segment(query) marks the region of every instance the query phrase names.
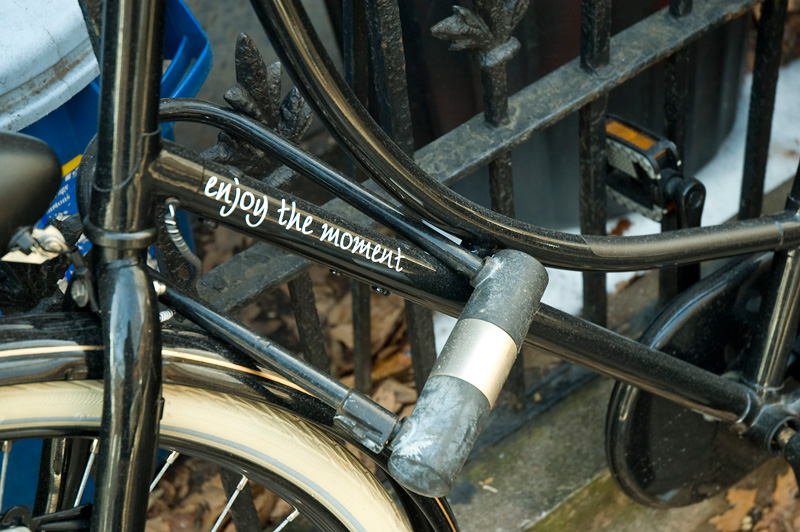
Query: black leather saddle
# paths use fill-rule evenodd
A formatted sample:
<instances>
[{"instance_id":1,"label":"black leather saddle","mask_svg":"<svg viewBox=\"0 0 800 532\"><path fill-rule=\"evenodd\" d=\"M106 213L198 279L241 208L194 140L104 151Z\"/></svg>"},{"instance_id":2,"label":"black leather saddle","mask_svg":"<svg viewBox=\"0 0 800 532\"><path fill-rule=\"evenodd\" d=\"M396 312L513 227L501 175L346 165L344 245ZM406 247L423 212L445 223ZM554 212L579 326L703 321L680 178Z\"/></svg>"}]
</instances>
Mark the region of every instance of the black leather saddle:
<instances>
[{"instance_id":1,"label":"black leather saddle","mask_svg":"<svg viewBox=\"0 0 800 532\"><path fill-rule=\"evenodd\" d=\"M45 212L56 194L61 180L61 166L55 153L47 144L33 137L18 133L0 132L0 257L6 253L9 240L18 227L31 225L38 221Z\"/></svg>"}]
</instances>

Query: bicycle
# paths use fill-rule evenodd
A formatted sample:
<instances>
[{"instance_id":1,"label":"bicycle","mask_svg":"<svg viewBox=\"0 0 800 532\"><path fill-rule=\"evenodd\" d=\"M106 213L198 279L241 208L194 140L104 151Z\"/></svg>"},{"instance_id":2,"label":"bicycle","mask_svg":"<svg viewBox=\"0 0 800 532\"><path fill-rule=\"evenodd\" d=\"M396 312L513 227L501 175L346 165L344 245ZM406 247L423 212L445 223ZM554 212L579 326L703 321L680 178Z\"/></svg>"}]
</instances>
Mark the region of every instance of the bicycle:
<instances>
[{"instance_id":1,"label":"bicycle","mask_svg":"<svg viewBox=\"0 0 800 532\"><path fill-rule=\"evenodd\" d=\"M54 437L47 455L54 462L73 453L64 436L97 436L97 495L94 505L65 509L62 490L73 492L76 477L64 471L44 479L37 520L20 511L4 517L5 525L45 530L48 522L98 530L141 530L146 509L145 487L151 484L157 439L169 449L191 451L270 484L321 529L456 530L455 522L443 500L490 409L524 340L695 412L729 427L767 453L782 453L795 469L800 465L793 390L782 388L798 320L796 252L800 230L797 179L783 213L706 228L686 228L647 237L575 236L528 226L471 203L430 178L373 122L332 67L299 4L254 0L255 10L309 101L362 167L402 205L398 207L303 152L250 117L212 104L189 100L158 101L160 4L124 0L107 4L104 18L102 111L96 149L83 160L81 198L84 230L95 247L92 269L78 265L69 294L102 316L102 334L92 317L37 314L3 319L2 430L5 441L22 436ZM406 422L200 302L163 274L148 270L144 253L156 237L150 210L154 196L254 236L425 305L462 316L410 419ZM751 282L765 259L756 258L724 268L699 282L669 306L642 344L539 303L547 281L542 264L588 271L650 269L775 250L763 329L753 337L762 349L741 370L741 383L660 351L682 331L675 323L700 316L715 304L737 298L744 281ZM393 238L362 228L295 197L159 139L157 120L206 122L265 151L298 172L313 179L403 237ZM304 419L361 448L387 470L406 514L335 442L298 419ZM709 1L693 11L658 15L687 17L685 28L669 27L675 35L701 33L703 16L717 20L746 11L751 3ZM221 341L193 333L163 330L157 326L156 298ZM642 478L620 479L646 503L675 503L647 490ZM628 68L642 68L680 47L667 38L667 43ZM283 442L287 452L265 457L260 439L264 431ZM9 151L42 161L41 146L22 142ZM589 67L602 69L602 30L594 30L600 56L583 53ZM587 105L587 121L606 112L586 95L569 106ZM51 163L37 173L37 180L52 184L58 168ZM48 252L71 253L58 241L37 244ZM429 227L423 219L461 240L461 245ZM498 137L517 134L513 125L495 130ZM78 441L73 454L85 456L88 446ZM629 473L628 465L617 463L617 472Z\"/></svg>"}]
</instances>

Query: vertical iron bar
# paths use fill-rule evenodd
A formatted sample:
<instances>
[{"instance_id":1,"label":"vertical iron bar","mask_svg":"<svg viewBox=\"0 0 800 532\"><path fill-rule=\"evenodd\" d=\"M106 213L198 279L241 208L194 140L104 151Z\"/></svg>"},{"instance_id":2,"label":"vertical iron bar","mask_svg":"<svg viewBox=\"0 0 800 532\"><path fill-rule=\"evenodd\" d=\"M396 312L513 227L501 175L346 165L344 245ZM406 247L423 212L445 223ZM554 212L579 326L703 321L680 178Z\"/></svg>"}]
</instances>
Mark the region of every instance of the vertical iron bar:
<instances>
[{"instance_id":1,"label":"vertical iron bar","mask_svg":"<svg viewBox=\"0 0 800 532\"><path fill-rule=\"evenodd\" d=\"M685 155L685 138L689 88L688 86L691 58L688 48L683 48L665 60L665 67L666 89L664 109L665 113L664 122L665 135L675 143L678 152L682 159Z\"/></svg>"},{"instance_id":2,"label":"vertical iron bar","mask_svg":"<svg viewBox=\"0 0 800 532\"><path fill-rule=\"evenodd\" d=\"M103 15L102 70L99 110L97 165L91 200L91 213L84 213L86 231L93 243L99 306L105 338L104 404L100 431L100 452L95 480L96 490L90 529L96 532L111 530L124 532L144 530L148 498L147 490L155 466L161 387L160 334L152 283L145 268L147 246L156 238L151 215L149 167L161 146L157 119L162 61L164 2L155 0L117 0L106 2Z\"/></svg>"},{"instance_id":3,"label":"vertical iron bar","mask_svg":"<svg viewBox=\"0 0 800 532\"><path fill-rule=\"evenodd\" d=\"M510 35L516 23L505 4L492 0L473 2L478 16L490 25L492 31L496 36L496 41L488 45L494 47L478 55L481 66L481 81L483 90L484 118L491 125L498 127L508 123L508 93L506 64L516 52L516 47L520 44ZM512 163L511 151L504 151L488 164L491 207L495 212L513 218L515 214ZM510 371L504 387L509 404L516 410L523 409L525 398L525 386L523 361L520 355L515 361ZM497 53L502 47L509 51ZM497 56L503 56L498 61Z\"/></svg>"},{"instance_id":4,"label":"vertical iron bar","mask_svg":"<svg viewBox=\"0 0 800 532\"><path fill-rule=\"evenodd\" d=\"M786 251L777 251L774 255L768 285L760 309L761 322L751 355L746 359L743 374L743 379L754 386L757 393L763 396L768 396L778 391L783 385L786 368L800 318L800 250L793 249ZM785 207L800 213L800 162Z\"/></svg>"},{"instance_id":5,"label":"vertical iron bar","mask_svg":"<svg viewBox=\"0 0 800 532\"><path fill-rule=\"evenodd\" d=\"M581 5L581 67L585 70L591 72L607 65L609 61L610 50L611 0L582 0Z\"/></svg>"},{"instance_id":6,"label":"vertical iron bar","mask_svg":"<svg viewBox=\"0 0 800 532\"><path fill-rule=\"evenodd\" d=\"M693 0L670 0L670 14L675 17L681 17L686 15L690 13L692 9L693 4Z\"/></svg>"},{"instance_id":7,"label":"vertical iron bar","mask_svg":"<svg viewBox=\"0 0 800 532\"><path fill-rule=\"evenodd\" d=\"M305 359L315 367L327 373L330 371L324 338L316 305L312 282L309 274L306 270L288 283L292 308L297 324L301 349L305 356Z\"/></svg>"},{"instance_id":8,"label":"vertical iron bar","mask_svg":"<svg viewBox=\"0 0 800 532\"><path fill-rule=\"evenodd\" d=\"M781 56L781 47L788 0L767 0L761 4L761 16L758 29L746 141L746 147L739 214L739 219L758 217L761 212L764 190L763 190L769 146L776 88Z\"/></svg>"},{"instance_id":9,"label":"vertical iron bar","mask_svg":"<svg viewBox=\"0 0 800 532\"><path fill-rule=\"evenodd\" d=\"M488 123L494 126L500 126L508 122L508 93L506 63L510 56L499 61L489 59L491 51L487 51L481 58L481 80L483 91L484 117ZM505 151L489 163L491 209L506 216L514 217L513 183L510 151ZM508 42L512 43L510 33L513 29L507 17L500 16L503 12L499 2L483 1L474 3L477 13L482 19L490 24L493 32L507 36Z\"/></svg>"},{"instance_id":10,"label":"vertical iron bar","mask_svg":"<svg viewBox=\"0 0 800 532\"><path fill-rule=\"evenodd\" d=\"M344 0L343 5L343 49L345 78L362 104L367 107L369 96L369 41L367 27L366 5L364 0ZM354 339L353 356L355 387L364 393L371 392L371 368L372 364L370 310L370 287L363 283L354 279L351 284L353 332ZM353 174L356 180L360 182L366 177L361 167L353 162Z\"/></svg>"},{"instance_id":11,"label":"vertical iron bar","mask_svg":"<svg viewBox=\"0 0 800 532\"><path fill-rule=\"evenodd\" d=\"M505 151L489 163L489 167L491 208L496 212L513 218L515 214L513 187L513 178L511 152Z\"/></svg>"},{"instance_id":12,"label":"vertical iron bar","mask_svg":"<svg viewBox=\"0 0 800 532\"><path fill-rule=\"evenodd\" d=\"M420 392L432 369L435 361L435 341L432 317L430 310L407 301L405 307L405 313L410 344L416 389Z\"/></svg>"},{"instance_id":13,"label":"vertical iron bar","mask_svg":"<svg viewBox=\"0 0 800 532\"><path fill-rule=\"evenodd\" d=\"M362 104L366 105L369 88L369 74L368 43L364 0L344 0L342 4L343 20L343 52L345 75L345 79Z\"/></svg>"},{"instance_id":14,"label":"vertical iron bar","mask_svg":"<svg viewBox=\"0 0 800 532\"><path fill-rule=\"evenodd\" d=\"M666 88L664 108L664 130L666 137L673 141L681 158L685 156L686 119L688 114L689 76L691 69L691 55L689 47L684 47L665 60L665 80ZM672 299L700 277L699 263L679 268L664 268L659 271L659 298L662 304ZM674 17L679 18L691 12L692 0L671 0L670 5L670 14ZM661 232L677 229L674 211L663 218Z\"/></svg>"},{"instance_id":15,"label":"vertical iron bar","mask_svg":"<svg viewBox=\"0 0 800 532\"><path fill-rule=\"evenodd\" d=\"M405 312L413 365L415 376L415 383L419 393L432 368L436 358L436 352L432 310L409 301L405 301Z\"/></svg>"},{"instance_id":16,"label":"vertical iron bar","mask_svg":"<svg viewBox=\"0 0 800 532\"><path fill-rule=\"evenodd\" d=\"M606 168L605 125L609 95L605 94L581 108L579 115L580 155L580 207L581 229L582 234L604 235L606 219ZM610 51L611 0L582 0L581 9L581 68L591 72L604 67L608 64ZM607 319L607 305L606 276L602 273L588 272L583 274L584 308L583 312L585 317L592 322L605 326Z\"/></svg>"},{"instance_id":17,"label":"vertical iron bar","mask_svg":"<svg viewBox=\"0 0 800 532\"><path fill-rule=\"evenodd\" d=\"M372 78L378 102L379 122L384 130L404 152L413 157L414 145L406 72L403 40L399 8L396 0L366 1L366 13L372 59ZM406 300L405 305L407 325L417 388L419 392L436 358L432 314L430 310Z\"/></svg>"},{"instance_id":18,"label":"vertical iron bar","mask_svg":"<svg viewBox=\"0 0 800 532\"><path fill-rule=\"evenodd\" d=\"M324 2L329 20L331 24L336 42L342 46L341 50L343 53L343 47L345 40L343 29L346 25L344 21L344 1L340 0L324 0Z\"/></svg>"},{"instance_id":19,"label":"vertical iron bar","mask_svg":"<svg viewBox=\"0 0 800 532\"><path fill-rule=\"evenodd\" d=\"M481 69L481 78L483 90L484 116L487 122L495 126L499 126L508 122L508 98L507 75L505 63L499 65L483 66Z\"/></svg>"},{"instance_id":20,"label":"vertical iron bar","mask_svg":"<svg viewBox=\"0 0 800 532\"><path fill-rule=\"evenodd\" d=\"M396 0L366 1L366 12L372 62L373 81L376 93L379 122L384 130L405 153L413 155L414 149L410 110L408 98L404 51L399 10Z\"/></svg>"},{"instance_id":21,"label":"vertical iron bar","mask_svg":"<svg viewBox=\"0 0 800 532\"><path fill-rule=\"evenodd\" d=\"M605 235L606 208L605 173L605 125L608 97L604 95L583 107L579 113L580 147L580 213L582 234ZM597 272L583 272L583 315L585 319L602 326L607 324L607 301L606 274Z\"/></svg>"},{"instance_id":22,"label":"vertical iron bar","mask_svg":"<svg viewBox=\"0 0 800 532\"><path fill-rule=\"evenodd\" d=\"M371 289L367 284L353 279L352 286L352 304L354 347L354 362L355 388L367 395L371 390L371 368L372 364L370 310L370 301Z\"/></svg>"}]
</instances>

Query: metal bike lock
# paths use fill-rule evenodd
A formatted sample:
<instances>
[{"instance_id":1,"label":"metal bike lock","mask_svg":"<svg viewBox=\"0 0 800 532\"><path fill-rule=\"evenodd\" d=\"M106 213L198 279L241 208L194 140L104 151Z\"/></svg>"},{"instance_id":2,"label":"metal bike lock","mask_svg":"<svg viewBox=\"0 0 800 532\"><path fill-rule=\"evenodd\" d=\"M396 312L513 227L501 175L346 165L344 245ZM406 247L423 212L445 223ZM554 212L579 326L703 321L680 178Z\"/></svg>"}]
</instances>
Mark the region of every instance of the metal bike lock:
<instances>
[{"instance_id":1,"label":"metal bike lock","mask_svg":"<svg viewBox=\"0 0 800 532\"><path fill-rule=\"evenodd\" d=\"M539 304L548 280L547 272L540 263L525 253L513 250L503 250L488 258L472 282L475 289L439 356L410 417L406 419L391 444L393 451L389 461L389 471L398 482L410 490L423 495L436 497L445 495L452 486L479 434L515 360Z\"/></svg>"}]
</instances>

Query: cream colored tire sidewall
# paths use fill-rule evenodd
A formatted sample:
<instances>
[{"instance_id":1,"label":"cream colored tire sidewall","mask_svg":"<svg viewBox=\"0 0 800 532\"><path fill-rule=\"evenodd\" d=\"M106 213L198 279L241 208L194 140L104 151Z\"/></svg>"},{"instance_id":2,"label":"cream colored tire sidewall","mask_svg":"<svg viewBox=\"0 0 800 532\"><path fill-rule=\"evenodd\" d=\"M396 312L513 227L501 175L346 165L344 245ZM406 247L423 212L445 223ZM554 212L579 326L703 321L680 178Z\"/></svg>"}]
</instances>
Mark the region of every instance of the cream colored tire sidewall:
<instances>
[{"instance_id":1,"label":"cream colored tire sidewall","mask_svg":"<svg viewBox=\"0 0 800 532\"><path fill-rule=\"evenodd\" d=\"M250 463L287 479L313 497L353 531L376 532L409 531L410 527L401 512L377 480L341 446L312 426L291 415L266 405L214 392L173 385L163 385L165 406L160 428L163 435L233 454ZM0 387L0 431L28 428L65 427L84 427L96 429L99 425L102 402L102 385L95 381L63 381Z\"/></svg>"}]
</instances>

